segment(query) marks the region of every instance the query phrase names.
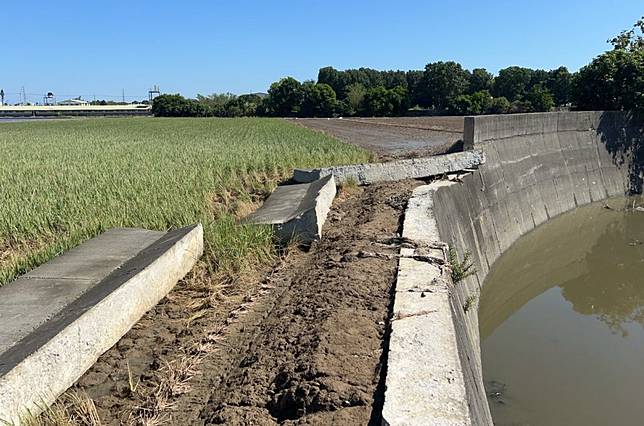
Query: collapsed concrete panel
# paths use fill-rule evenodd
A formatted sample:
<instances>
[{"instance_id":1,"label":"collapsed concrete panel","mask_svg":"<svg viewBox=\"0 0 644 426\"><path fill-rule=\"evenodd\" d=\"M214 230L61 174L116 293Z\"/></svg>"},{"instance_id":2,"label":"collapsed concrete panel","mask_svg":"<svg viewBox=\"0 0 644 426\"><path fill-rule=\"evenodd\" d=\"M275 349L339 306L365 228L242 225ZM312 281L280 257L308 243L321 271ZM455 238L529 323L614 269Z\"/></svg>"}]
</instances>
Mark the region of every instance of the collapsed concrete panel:
<instances>
[{"instance_id":1,"label":"collapsed concrete panel","mask_svg":"<svg viewBox=\"0 0 644 426\"><path fill-rule=\"evenodd\" d=\"M482 151L475 150L464 152L441 155L430 157L399 160L383 163L377 163L359 164L325 168L307 169L295 169L293 179L297 182L311 182L329 175L333 175L338 185L347 181L353 181L361 185L377 182L390 181L436 176L460 171L466 169L473 169L484 163L485 159Z\"/></svg>"},{"instance_id":2,"label":"collapsed concrete panel","mask_svg":"<svg viewBox=\"0 0 644 426\"><path fill-rule=\"evenodd\" d=\"M330 174L310 183L279 186L275 190L258 210L245 218L244 223L263 224L272 225L276 235L282 241L294 239L302 243L309 243L322 237L322 228L336 194L336 186L334 176Z\"/></svg>"},{"instance_id":3,"label":"collapsed concrete panel","mask_svg":"<svg viewBox=\"0 0 644 426\"><path fill-rule=\"evenodd\" d=\"M203 230L200 224L167 233L137 229L113 229L71 250L12 282L0 288L0 421L18 423L26 412L34 415L50 404L96 362L99 356L112 346L189 271L203 252Z\"/></svg>"}]
</instances>

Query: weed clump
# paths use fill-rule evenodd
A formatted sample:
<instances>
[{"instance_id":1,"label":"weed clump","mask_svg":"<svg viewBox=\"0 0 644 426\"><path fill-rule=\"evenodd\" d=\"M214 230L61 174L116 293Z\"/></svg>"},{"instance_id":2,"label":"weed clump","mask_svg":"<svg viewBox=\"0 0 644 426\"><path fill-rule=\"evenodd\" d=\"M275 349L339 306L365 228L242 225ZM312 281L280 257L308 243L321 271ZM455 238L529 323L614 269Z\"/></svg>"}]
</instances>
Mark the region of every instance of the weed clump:
<instances>
[{"instance_id":1,"label":"weed clump","mask_svg":"<svg viewBox=\"0 0 644 426\"><path fill-rule=\"evenodd\" d=\"M471 253L469 250L464 252L463 261L459 260L458 253L454 247L450 245L448 252L448 259L451 269L451 277L454 284L458 283L470 276L476 274L477 271L471 260Z\"/></svg>"}]
</instances>

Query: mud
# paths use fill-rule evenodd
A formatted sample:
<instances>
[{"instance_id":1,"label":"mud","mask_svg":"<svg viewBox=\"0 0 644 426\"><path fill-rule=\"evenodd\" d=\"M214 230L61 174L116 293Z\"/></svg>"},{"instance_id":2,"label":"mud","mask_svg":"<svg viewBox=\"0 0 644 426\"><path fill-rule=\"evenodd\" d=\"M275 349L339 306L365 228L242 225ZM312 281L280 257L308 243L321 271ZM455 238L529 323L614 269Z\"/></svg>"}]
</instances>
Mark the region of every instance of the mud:
<instances>
[{"instance_id":1,"label":"mud","mask_svg":"<svg viewBox=\"0 0 644 426\"><path fill-rule=\"evenodd\" d=\"M324 230L324 239L307 250L294 248L272 271L267 271L258 279L245 279L222 288L213 295L195 284L199 277L184 281L117 344L100 358L96 365L74 386L91 397L104 424L142 423L171 424L380 424L387 338L386 333L397 264L397 247L380 243L396 235L402 222L402 213L412 190L419 182L408 181L353 189L339 193Z\"/></svg>"},{"instance_id":2,"label":"mud","mask_svg":"<svg viewBox=\"0 0 644 426\"><path fill-rule=\"evenodd\" d=\"M299 119L293 121L305 127L325 133L375 153L379 160L386 160L435 155L462 150L463 117L404 117L400 118Z\"/></svg>"}]
</instances>

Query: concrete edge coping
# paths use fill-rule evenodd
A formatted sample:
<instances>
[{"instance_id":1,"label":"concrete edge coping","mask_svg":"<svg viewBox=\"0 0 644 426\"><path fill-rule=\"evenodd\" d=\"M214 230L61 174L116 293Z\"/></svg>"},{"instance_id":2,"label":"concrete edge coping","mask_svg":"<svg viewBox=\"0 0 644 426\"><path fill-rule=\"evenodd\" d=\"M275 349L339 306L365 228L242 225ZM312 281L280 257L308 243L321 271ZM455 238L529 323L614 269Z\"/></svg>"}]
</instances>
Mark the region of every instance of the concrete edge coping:
<instances>
[{"instance_id":1,"label":"concrete edge coping","mask_svg":"<svg viewBox=\"0 0 644 426\"><path fill-rule=\"evenodd\" d=\"M417 187L410 198L403 223L403 237L408 245L401 248L395 292L387 365L386 386L382 416L382 425L472 425L472 418L468 403L464 376L457 343L455 324L450 299L451 276L446 264L448 260L447 244L440 241L436 220L433 215L433 193L441 187L456 184L449 181L438 181L431 184Z\"/></svg>"},{"instance_id":2,"label":"concrete edge coping","mask_svg":"<svg viewBox=\"0 0 644 426\"><path fill-rule=\"evenodd\" d=\"M437 176L462 170L476 168L480 165L485 163L485 156L482 150L469 150L462 152L426 157L398 160L382 163L369 163L310 169L294 169L293 180L302 183L312 182L329 175L333 175L337 183L341 184L351 180L361 185L365 185L371 183Z\"/></svg>"},{"instance_id":3,"label":"concrete edge coping","mask_svg":"<svg viewBox=\"0 0 644 426\"><path fill-rule=\"evenodd\" d=\"M24 414L36 415L50 405L93 365L102 354L119 341L146 312L157 304L194 265L203 252L203 226L198 224L169 232L142 250L66 306L62 311L36 329L12 347L0 355L0 421L19 424Z\"/></svg>"},{"instance_id":4,"label":"concrete edge coping","mask_svg":"<svg viewBox=\"0 0 644 426\"><path fill-rule=\"evenodd\" d=\"M258 210L243 219L243 223L262 224L272 225L274 231L277 238L282 241L294 239L301 243L307 244L321 238L323 226L337 192L334 175L330 174L309 183L278 186Z\"/></svg>"}]
</instances>

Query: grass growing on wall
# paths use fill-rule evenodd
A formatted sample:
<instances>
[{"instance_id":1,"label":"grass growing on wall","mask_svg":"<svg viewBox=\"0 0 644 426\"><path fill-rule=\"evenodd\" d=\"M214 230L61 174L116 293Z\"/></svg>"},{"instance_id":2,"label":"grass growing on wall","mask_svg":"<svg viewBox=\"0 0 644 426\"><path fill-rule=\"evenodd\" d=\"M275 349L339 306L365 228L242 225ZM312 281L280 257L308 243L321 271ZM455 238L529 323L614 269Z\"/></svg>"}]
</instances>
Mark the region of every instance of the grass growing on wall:
<instances>
[{"instance_id":1,"label":"grass growing on wall","mask_svg":"<svg viewBox=\"0 0 644 426\"><path fill-rule=\"evenodd\" d=\"M271 232L265 227L239 225L236 220L252 207L295 167L312 167L368 161L369 154L324 135L279 119L210 119L104 118L0 124L0 285L60 253L112 227L138 227L163 230L200 222L204 225L207 258L213 268L234 270L250 259L259 260L272 255Z\"/></svg>"}]
</instances>

